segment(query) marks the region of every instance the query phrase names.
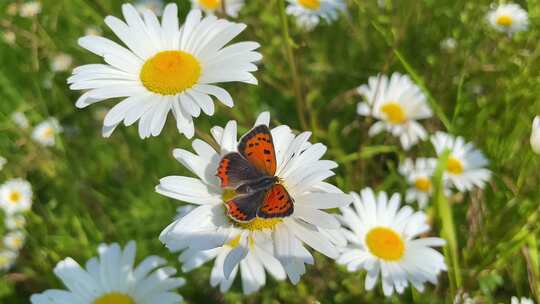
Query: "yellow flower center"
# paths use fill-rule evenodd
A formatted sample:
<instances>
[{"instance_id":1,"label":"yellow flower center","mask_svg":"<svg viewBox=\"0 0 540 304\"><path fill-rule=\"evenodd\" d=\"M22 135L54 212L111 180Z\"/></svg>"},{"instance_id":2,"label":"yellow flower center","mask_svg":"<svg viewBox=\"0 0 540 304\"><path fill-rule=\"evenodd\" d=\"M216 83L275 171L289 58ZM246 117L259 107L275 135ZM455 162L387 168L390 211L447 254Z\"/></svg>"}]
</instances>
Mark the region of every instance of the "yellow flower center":
<instances>
[{"instance_id":1,"label":"yellow flower center","mask_svg":"<svg viewBox=\"0 0 540 304\"><path fill-rule=\"evenodd\" d=\"M431 190L432 184L430 180L426 177L417 177L415 181L415 187L419 190L425 192L427 192Z\"/></svg>"},{"instance_id":2,"label":"yellow flower center","mask_svg":"<svg viewBox=\"0 0 540 304\"><path fill-rule=\"evenodd\" d=\"M382 227L377 227L372 229L367 233L366 238L366 243L368 248L372 254L386 261L396 261L400 259L404 255L405 249L405 245L403 239L393 230L388 228Z\"/></svg>"},{"instance_id":3,"label":"yellow flower center","mask_svg":"<svg viewBox=\"0 0 540 304\"><path fill-rule=\"evenodd\" d=\"M16 248L20 248L22 246L23 242L24 241L20 238L14 238L11 243L12 247Z\"/></svg>"},{"instance_id":4,"label":"yellow flower center","mask_svg":"<svg viewBox=\"0 0 540 304\"><path fill-rule=\"evenodd\" d=\"M45 138L49 138L53 136L54 136L54 129L51 127L47 127L43 132L43 137Z\"/></svg>"},{"instance_id":5,"label":"yellow flower center","mask_svg":"<svg viewBox=\"0 0 540 304\"><path fill-rule=\"evenodd\" d=\"M198 1L199 5L208 10L215 10L219 8L221 4L221 0L200 0Z\"/></svg>"},{"instance_id":6,"label":"yellow flower center","mask_svg":"<svg viewBox=\"0 0 540 304\"><path fill-rule=\"evenodd\" d=\"M135 304L135 301L129 296L125 294L113 292L104 295L100 297L94 301L94 304Z\"/></svg>"},{"instance_id":7,"label":"yellow flower center","mask_svg":"<svg viewBox=\"0 0 540 304\"><path fill-rule=\"evenodd\" d=\"M458 175L462 173L464 171L464 167L462 161L452 156L451 155L448 159L447 164L447 169L450 173Z\"/></svg>"},{"instance_id":8,"label":"yellow flower center","mask_svg":"<svg viewBox=\"0 0 540 304\"><path fill-rule=\"evenodd\" d=\"M22 196L20 192L16 191L12 191L9 196L9 201L14 204L18 203Z\"/></svg>"},{"instance_id":9,"label":"yellow flower center","mask_svg":"<svg viewBox=\"0 0 540 304\"><path fill-rule=\"evenodd\" d=\"M381 107L381 112L383 112L386 116L389 122L393 124L400 124L404 122L407 118L405 112L403 108L399 103L395 102L388 102Z\"/></svg>"},{"instance_id":10,"label":"yellow flower center","mask_svg":"<svg viewBox=\"0 0 540 304\"><path fill-rule=\"evenodd\" d=\"M313 10L317 10L319 9L321 4L320 1L321 0L298 0L298 3L302 6L308 9Z\"/></svg>"},{"instance_id":11,"label":"yellow flower center","mask_svg":"<svg viewBox=\"0 0 540 304\"><path fill-rule=\"evenodd\" d=\"M194 56L182 51L162 51L146 61L143 66L140 73L140 78L143 84L148 90L161 95L175 95L193 86L199 80L201 73L201 68L200 64Z\"/></svg>"},{"instance_id":12,"label":"yellow flower center","mask_svg":"<svg viewBox=\"0 0 540 304\"><path fill-rule=\"evenodd\" d=\"M234 223L240 228L252 231L256 231L265 230L267 229L274 230L277 225L282 222L282 219L278 218L265 219L263 218L256 217L256 218L249 222L245 223Z\"/></svg>"},{"instance_id":13,"label":"yellow flower center","mask_svg":"<svg viewBox=\"0 0 540 304\"><path fill-rule=\"evenodd\" d=\"M513 18L507 15L500 15L496 20L496 22L498 25L507 27L512 25L513 23Z\"/></svg>"}]
</instances>

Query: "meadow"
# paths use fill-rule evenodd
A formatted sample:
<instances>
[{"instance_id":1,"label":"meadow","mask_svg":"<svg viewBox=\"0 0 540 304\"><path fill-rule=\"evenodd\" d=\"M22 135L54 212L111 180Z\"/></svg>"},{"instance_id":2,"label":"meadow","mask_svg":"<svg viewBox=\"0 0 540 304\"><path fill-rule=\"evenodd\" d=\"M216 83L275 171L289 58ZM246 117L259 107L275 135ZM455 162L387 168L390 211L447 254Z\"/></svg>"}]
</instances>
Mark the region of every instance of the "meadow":
<instances>
[{"instance_id":1,"label":"meadow","mask_svg":"<svg viewBox=\"0 0 540 304\"><path fill-rule=\"evenodd\" d=\"M189 303L510 303L510 297L527 297L540 304L540 191L539 156L530 148L531 123L540 110L540 0L515 1L528 12L529 28L511 35L492 28L485 15L498 4L490 0L409 0L346 0L347 8L333 23L322 22L309 32L299 27L292 16L285 14L286 0L248 1L234 20L248 26L234 41L254 41L260 43L258 50L263 56L254 75L259 85L232 82L218 85L228 91L236 104L231 108L215 101L215 115L195 118L195 137L213 143L211 128L236 119L239 136L249 131L262 111L270 112L270 127L289 125L296 134L310 130L312 143L322 142L328 149L322 158L336 162L335 175L326 180L346 193L367 188L405 195L410 186L398 169L407 158L438 157L428 138L405 150L388 131L371 137L368 130L378 119L357 114L357 104L365 100L356 89L377 74L406 73L425 96L433 115L420 121L430 136L440 130L471 142L485 155L491 175L483 187L475 187L469 191L444 191L443 171L449 155L442 153L431 181L435 188L424 210L430 230L421 235L444 238L447 245L435 249L443 254L448 271L439 272L437 284L427 283L423 293L409 286L403 293L385 297L379 281L371 291L365 290L366 271L347 272L347 267L310 248L315 260L297 284L267 276L265 285L251 295L244 295L239 275L230 289L224 293L209 284L213 261L185 273L176 253L171 253L157 237L177 217L177 208L189 204L155 193L161 178L172 175L195 176L172 156L176 147L191 151L192 140L179 133L171 114L159 136L140 139L137 126L119 126L109 138L102 137L103 118L117 100L101 102L79 110L74 104L83 92L71 90L66 82L75 67L104 60L80 47L76 41L90 30L118 42L103 20L108 14L122 18L122 0L41 0L41 11L33 16L23 17L13 8L26 2L6 0L0 2L0 155L8 161L0 171L0 183L18 177L29 181L33 190L32 209L24 213L24 243L12 268L0 273L0 303L28 303L30 295L64 287L52 271L57 263L68 256L82 264L96 255L100 243L137 241L137 262L150 255L162 256L187 282L176 291ZM52 116L62 125L52 146L44 146L32 137L33 127ZM190 0L176 0L181 25L190 10ZM11 118L14 112L23 112L30 125L25 128ZM0 234L8 234L7 216L0 212ZM406 203L401 203L420 211L418 202ZM339 215L336 207L328 212Z\"/></svg>"}]
</instances>

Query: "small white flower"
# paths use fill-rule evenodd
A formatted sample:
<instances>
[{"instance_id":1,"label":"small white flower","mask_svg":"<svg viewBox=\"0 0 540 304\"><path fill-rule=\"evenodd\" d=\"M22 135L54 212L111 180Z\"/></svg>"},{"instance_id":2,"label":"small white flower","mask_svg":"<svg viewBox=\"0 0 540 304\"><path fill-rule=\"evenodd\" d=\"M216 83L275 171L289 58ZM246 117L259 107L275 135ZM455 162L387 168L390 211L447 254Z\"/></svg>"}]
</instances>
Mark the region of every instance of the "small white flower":
<instances>
[{"instance_id":1,"label":"small white flower","mask_svg":"<svg viewBox=\"0 0 540 304\"><path fill-rule=\"evenodd\" d=\"M73 60L72 56L71 56L67 54L61 53L53 57L51 64L51 70L55 72L63 72L68 70L72 67Z\"/></svg>"},{"instance_id":2,"label":"small white flower","mask_svg":"<svg viewBox=\"0 0 540 304\"><path fill-rule=\"evenodd\" d=\"M20 16L25 17L33 17L40 13L42 8L41 3L38 1L32 1L24 3L20 6L19 11Z\"/></svg>"},{"instance_id":3,"label":"small white flower","mask_svg":"<svg viewBox=\"0 0 540 304\"><path fill-rule=\"evenodd\" d=\"M3 242L5 247L11 250L16 252L20 250L23 246L25 242L25 236L23 232L18 230L14 231L12 231L7 233L4 237Z\"/></svg>"},{"instance_id":4,"label":"small white flower","mask_svg":"<svg viewBox=\"0 0 540 304\"><path fill-rule=\"evenodd\" d=\"M12 45L15 43L16 39L16 34L12 31L4 31L2 34L2 36L4 40L7 44Z\"/></svg>"},{"instance_id":5,"label":"small white flower","mask_svg":"<svg viewBox=\"0 0 540 304\"><path fill-rule=\"evenodd\" d=\"M30 183L28 181L18 178L9 180L0 186L0 208L4 209L7 214L12 214L18 212L22 212L30 210L32 203L32 191Z\"/></svg>"},{"instance_id":6,"label":"small white flower","mask_svg":"<svg viewBox=\"0 0 540 304\"><path fill-rule=\"evenodd\" d=\"M406 193L405 200L408 204L416 201L421 209L425 208L433 192L433 187L431 179L437 164L437 160L433 158L417 158L415 163L412 159L406 159L399 167L400 174L404 176L410 186Z\"/></svg>"},{"instance_id":7,"label":"small white flower","mask_svg":"<svg viewBox=\"0 0 540 304\"><path fill-rule=\"evenodd\" d=\"M63 129L56 118L51 117L42 122L35 127L32 133L32 137L35 141L44 146L54 146L55 144L56 135L64 130Z\"/></svg>"},{"instance_id":8,"label":"small white flower","mask_svg":"<svg viewBox=\"0 0 540 304\"><path fill-rule=\"evenodd\" d=\"M13 266L18 255L17 253L9 250L2 250L4 251L0 251L0 271L6 271L10 269Z\"/></svg>"},{"instance_id":9,"label":"small white flower","mask_svg":"<svg viewBox=\"0 0 540 304\"><path fill-rule=\"evenodd\" d=\"M223 13L223 7L225 7L225 13L226 15L234 18L238 17L238 13L243 7L245 3L245 0L191 0L192 5L192 9L199 9L203 10L206 14L215 14L216 12Z\"/></svg>"},{"instance_id":10,"label":"small white flower","mask_svg":"<svg viewBox=\"0 0 540 304\"><path fill-rule=\"evenodd\" d=\"M534 304L534 301L531 299L523 297L519 298L514 296L512 297L511 298L511 304Z\"/></svg>"},{"instance_id":11,"label":"small white flower","mask_svg":"<svg viewBox=\"0 0 540 304\"><path fill-rule=\"evenodd\" d=\"M501 32L504 32L508 34L512 34L518 32L526 30L528 26L528 14L520 5L513 3L507 4L502 4L493 9L488 12L487 17L488 21L492 27Z\"/></svg>"},{"instance_id":12,"label":"small white flower","mask_svg":"<svg viewBox=\"0 0 540 304\"><path fill-rule=\"evenodd\" d=\"M26 129L29 127L29 123L27 118L25 114L22 112L14 112L11 116L12 121L19 127L22 129Z\"/></svg>"},{"instance_id":13,"label":"small white flower","mask_svg":"<svg viewBox=\"0 0 540 304\"><path fill-rule=\"evenodd\" d=\"M339 13L346 11L346 3L342 0L287 0L289 4L286 9L286 13L296 17L296 20L299 26L308 31L314 29L319 23L323 19L329 24L338 19Z\"/></svg>"},{"instance_id":14,"label":"small white flower","mask_svg":"<svg viewBox=\"0 0 540 304\"><path fill-rule=\"evenodd\" d=\"M162 0L139 0L134 3L135 8L142 14L144 14L145 10L149 10L157 16L162 16L163 12L164 5Z\"/></svg>"},{"instance_id":15,"label":"small white flower","mask_svg":"<svg viewBox=\"0 0 540 304\"><path fill-rule=\"evenodd\" d=\"M24 216L20 214L8 214L5 219L6 228L10 229L11 230L18 230L23 229L26 224L26 220Z\"/></svg>"},{"instance_id":16,"label":"small white flower","mask_svg":"<svg viewBox=\"0 0 540 304\"><path fill-rule=\"evenodd\" d=\"M413 212L412 208L408 206L400 207L400 194L395 194L390 197L383 191L376 196L371 188L362 189L360 196L353 193L354 199L353 203L354 207L342 207L342 220L350 230L346 235L350 245L344 250L337 262L347 266L348 271L353 272L363 268L367 271L365 286L367 290L373 289L380 275L384 294L389 297L395 291L401 294L410 283L419 291L423 292L425 282L437 283L437 276L446 269L443 255L431 247L444 246L445 240L435 237L417 238L422 234L428 232L430 228L426 222L426 215L422 212Z\"/></svg>"},{"instance_id":17,"label":"small white flower","mask_svg":"<svg viewBox=\"0 0 540 304\"><path fill-rule=\"evenodd\" d=\"M242 82L256 85L258 80L251 74L258 69L254 63L261 59L262 55L255 51L260 45L254 42L242 42L226 45L246 28L245 24L231 22L211 16L203 18L200 10L190 11L183 26L179 26L177 6L173 4L167 4L160 24L155 14L146 9L142 17L131 4L123 4L122 9L126 22L112 16L105 17L105 22L127 47L122 46L106 38L93 36L87 36L79 39L79 44L84 48L104 58L106 64L89 64L75 68L72 75L68 80L71 89L87 91L75 102L79 109L110 98L125 98L110 110L104 120L103 136L109 137L116 127L123 122L127 127L139 120L139 134L142 139L159 135L164 127L169 113L175 117L177 130L191 139L195 131L193 118L200 116L201 112L211 116L216 111L212 97L229 107L233 107L233 100L228 91L214 84L226 82Z\"/></svg>"},{"instance_id":18,"label":"small white flower","mask_svg":"<svg viewBox=\"0 0 540 304\"><path fill-rule=\"evenodd\" d=\"M369 136L374 136L385 130L389 132L395 137L399 137L402 147L407 150L418 142L427 138L427 131L416 121L428 118L432 116L432 112L426 100L426 97L419 87L415 85L408 75L403 75L399 73L393 73L390 77L383 75L376 76L368 78L368 84L360 86L357 90L360 95L364 96L365 101L358 104L357 111L359 115L366 116L371 116L380 121L373 124L369 131Z\"/></svg>"},{"instance_id":19,"label":"small white flower","mask_svg":"<svg viewBox=\"0 0 540 304\"><path fill-rule=\"evenodd\" d=\"M536 116L533 121L532 126L532 130L530 138L530 142L532 149L535 153L540 154L540 116Z\"/></svg>"},{"instance_id":20,"label":"small white flower","mask_svg":"<svg viewBox=\"0 0 540 304\"><path fill-rule=\"evenodd\" d=\"M466 143L462 137L454 137L443 132L438 132L430 138L438 156L442 155L446 150L450 151L444 175L459 191L469 191L475 186L482 189L491 176L491 171L485 168L489 163L481 151L475 148L472 143Z\"/></svg>"},{"instance_id":21,"label":"small white flower","mask_svg":"<svg viewBox=\"0 0 540 304\"><path fill-rule=\"evenodd\" d=\"M102 35L102 30L98 27L94 26L90 26L85 29L85 36L98 36Z\"/></svg>"},{"instance_id":22,"label":"small white flower","mask_svg":"<svg viewBox=\"0 0 540 304\"><path fill-rule=\"evenodd\" d=\"M91 259L86 263L86 269L82 268L78 263L71 258L67 258L57 264L54 270L55 275L60 278L68 290L60 290L52 289L39 294L33 294L30 300L34 304L50 304L81 303L104 304L151 304L155 303L166 304L180 303L184 299L174 291L185 283L184 278L174 277L176 270L172 267L166 267L166 260L156 256L150 256L144 259L138 266L134 267L136 248L135 242L131 241L123 249L116 243L109 245L101 244L98 249L100 255Z\"/></svg>"},{"instance_id":23,"label":"small white flower","mask_svg":"<svg viewBox=\"0 0 540 304\"><path fill-rule=\"evenodd\" d=\"M443 40L440 45L442 49L448 52L451 52L455 50L457 46L457 42L454 38L450 37Z\"/></svg>"},{"instance_id":24,"label":"small white flower","mask_svg":"<svg viewBox=\"0 0 540 304\"><path fill-rule=\"evenodd\" d=\"M1 156L0 157L0 171L2 170L7 163L7 159Z\"/></svg>"},{"instance_id":25,"label":"small white flower","mask_svg":"<svg viewBox=\"0 0 540 304\"><path fill-rule=\"evenodd\" d=\"M219 147L218 152L206 142L196 139L192 144L195 154L184 149L176 149L173 153L176 159L197 176L196 178L184 176L169 176L161 179L156 191L163 195L196 205L196 208L180 219L176 220L161 233L160 239L172 252L185 250L192 252L215 250L214 256L226 249L226 245L235 248L226 253L223 261L216 261L216 266L222 268L224 277L229 281L233 272L251 252L254 248L248 244L266 244L259 246L269 255L278 259L292 283L296 284L305 272L305 264L314 264L314 258L304 246L307 245L331 258L336 258L339 253L337 246L343 246L347 243L341 234L340 225L334 216L323 210L348 205L351 201L351 197L323 180L334 175L332 170L338 166L334 161L320 160L327 148L321 143L311 144L308 140L311 134L307 131L296 136L289 127L284 125L271 129L276 155L276 175L294 201L294 212L287 217L266 219L259 216L248 222L238 222L229 217L225 201L232 200L230 190L222 190L220 180L216 175L221 158L230 152L237 151L237 126L235 121L229 121L225 128L215 127L210 130ZM256 126L269 124L270 116L266 111L260 115L256 122ZM255 258L262 258L259 254L253 253ZM259 279L264 274L258 272ZM277 269L268 272L278 273ZM265 240L270 240L267 246Z\"/></svg>"}]
</instances>

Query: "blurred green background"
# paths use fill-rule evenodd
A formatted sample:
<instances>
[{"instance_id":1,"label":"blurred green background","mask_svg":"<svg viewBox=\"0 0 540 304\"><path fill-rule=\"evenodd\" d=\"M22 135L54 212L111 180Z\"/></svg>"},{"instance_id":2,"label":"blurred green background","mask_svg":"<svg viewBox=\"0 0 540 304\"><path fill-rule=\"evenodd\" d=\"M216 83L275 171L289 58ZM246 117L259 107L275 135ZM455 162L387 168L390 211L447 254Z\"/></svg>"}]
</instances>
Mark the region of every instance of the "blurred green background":
<instances>
[{"instance_id":1,"label":"blurred green background","mask_svg":"<svg viewBox=\"0 0 540 304\"><path fill-rule=\"evenodd\" d=\"M540 113L540 0L518 1L529 13L530 26L528 31L509 37L491 29L484 19L492 1L444 0L348 1L348 13L333 24L320 26L310 33L299 30L289 16L290 36L298 69L301 92L306 104L306 126L302 127L296 107L290 65L287 59L284 34L277 0L249 1L237 19L249 25L239 39L259 42L264 58L256 75L260 85L226 84L237 104L231 110L220 105L213 117L202 116L195 121L196 127L206 134L212 125L223 125L229 119L237 119L244 133L262 110L270 110L274 124L285 123L298 130L309 128L314 134L313 141L320 141L330 146L326 157L341 163L333 182L346 191L358 191L367 186L390 192L404 192L407 186L395 169L404 157L433 156L435 152L427 141L407 153L396 147L396 139L383 135L369 139L367 132L371 122L356 115L356 105L361 99L353 90L374 74L398 72L415 74L450 123L446 127L437 116L423 123L429 131L445 130L475 142L490 160L494 176L484 191L451 197L458 240L463 286L458 291L450 287L447 273L442 273L438 286L429 286L423 294L408 289L401 295L385 299L380 288L366 293L362 273L351 273L317 253L315 263L297 286L271 279L259 293L244 298L238 279L231 291L224 295L209 287L210 263L185 275L189 283L179 290L189 303L378 303L451 303L457 293L467 293L481 303L509 303L511 295L520 295L540 299L539 252L539 158L531 152L528 141L533 116ZM0 174L0 182L15 177L26 178L32 183L35 197L32 212L27 215L27 242L11 272L0 276L0 303L28 303L29 295L51 288L60 288L61 284L51 271L58 261L69 255L82 264L95 254L98 243L137 241L139 258L155 253L167 258L178 268L177 256L168 252L156 237L173 218L180 203L155 194L154 187L162 176L188 174L172 157L172 149L189 146L189 141L177 133L171 117L160 137L140 140L135 127L119 127L109 140L101 137L101 125L105 110L115 103L109 100L79 111L73 104L81 93L68 90L66 82L69 72L54 72L51 68L52 59L61 52L73 56L74 66L100 62L98 57L80 48L76 41L89 28L100 29L105 37L114 37L103 21L106 15L120 16L121 0L42 0L42 12L31 19L9 14L10 4L24 1L0 1L0 31L15 33L15 41L0 40L0 154L9 160ZM19 129L9 118L14 111L24 111L33 126L51 115L57 117L65 129L54 148L43 148L30 139L30 130ZM183 19L191 6L187 1L177 1ZM442 42L449 38L456 40L455 48L449 48ZM432 232L437 235L440 227L434 219Z\"/></svg>"}]
</instances>

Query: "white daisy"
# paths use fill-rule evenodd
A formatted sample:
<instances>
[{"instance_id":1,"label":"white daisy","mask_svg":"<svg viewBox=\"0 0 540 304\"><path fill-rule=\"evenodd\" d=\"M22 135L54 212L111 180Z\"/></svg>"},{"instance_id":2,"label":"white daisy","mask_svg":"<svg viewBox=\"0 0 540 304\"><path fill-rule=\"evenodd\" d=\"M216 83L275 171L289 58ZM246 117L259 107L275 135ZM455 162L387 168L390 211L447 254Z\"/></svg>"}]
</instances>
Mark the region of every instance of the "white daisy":
<instances>
[{"instance_id":1,"label":"white daisy","mask_svg":"<svg viewBox=\"0 0 540 304\"><path fill-rule=\"evenodd\" d=\"M299 26L308 31L314 29L319 23L321 19L325 20L328 24L338 19L339 13L346 11L346 3L342 0L287 0L289 4L286 9L287 14L297 17L295 18Z\"/></svg>"},{"instance_id":2,"label":"white daisy","mask_svg":"<svg viewBox=\"0 0 540 304\"><path fill-rule=\"evenodd\" d=\"M443 132L438 132L430 138L436 152L439 156L449 149L450 153L447 163L447 167L445 171L445 179L447 179L460 191L466 191L470 190L475 186L483 188L485 184L491 178L491 171L485 168L488 164L488 161L485 157L482 152L475 148L472 143L466 143L462 137L454 137Z\"/></svg>"},{"instance_id":3,"label":"white daisy","mask_svg":"<svg viewBox=\"0 0 540 304\"><path fill-rule=\"evenodd\" d=\"M63 129L56 118L51 117L42 122L35 127L32 133L32 137L35 141L44 146L54 146L55 144L56 135L64 130Z\"/></svg>"},{"instance_id":4,"label":"white daisy","mask_svg":"<svg viewBox=\"0 0 540 304\"><path fill-rule=\"evenodd\" d=\"M431 180L432 177L437 164L437 160L433 158L417 158L415 162L412 160L407 158L404 162L400 164L399 169L400 174L406 178L410 188L406 191L405 200L408 204L416 201L421 209L425 208L433 192L433 186Z\"/></svg>"},{"instance_id":5,"label":"white daisy","mask_svg":"<svg viewBox=\"0 0 540 304\"><path fill-rule=\"evenodd\" d=\"M536 116L533 121L532 125L532 129L530 139L531 148L535 153L540 154L540 116Z\"/></svg>"},{"instance_id":6,"label":"white daisy","mask_svg":"<svg viewBox=\"0 0 540 304\"><path fill-rule=\"evenodd\" d=\"M193 10L189 13L183 26L179 29L176 4L166 5L161 24L152 12L145 10L142 18L131 4L124 4L122 8L127 24L115 17L109 16L104 21L128 48L102 37L88 36L80 39L79 44L90 51L103 57L107 64L91 64L78 67L68 81L72 90L88 90L76 101L76 106L81 108L106 99L120 97L128 97L111 108L104 121L103 135L108 137L123 120L125 125L130 125L139 120L139 134L141 138L159 135L164 126L169 112L173 113L179 131L189 137L194 135L193 117L198 117L201 111L208 115L213 115L215 109L212 96L231 108L234 101L228 92L213 84L225 82L241 82L257 84L257 79L250 73L257 70L257 66L252 64L262 58L261 54L255 51L260 45L254 42L242 42L224 46L244 30L246 25L227 21L213 16L201 18L201 10Z\"/></svg>"},{"instance_id":7,"label":"white daisy","mask_svg":"<svg viewBox=\"0 0 540 304\"><path fill-rule=\"evenodd\" d=\"M534 304L534 301L531 299L523 297L519 298L514 296L512 297L511 298L511 304Z\"/></svg>"},{"instance_id":8,"label":"white daisy","mask_svg":"<svg viewBox=\"0 0 540 304\"><path fill-rule=\"evenodd\" d=\"M138 266L134 268L136 249L136 242L130 241L123 250L116 242L110 245L101 244L98 249L100 255L91 259L86 263L86 269L82 268L78 263L71 258L67 258L57 264L54 270L55 275L60 278L68 290L51 289L39 294L32 295L31 300L32 304L64 304L68 303L87 304L169 304L182 302L182 297L174 291L185 283L184 278L174 277L176 270L171 267L165 267L166 260L156 256L151 256L144 259Z\"/></svg>"},{"instance_id":9,"label":"white daisy","mask_svg":"<svg viewBox=\"0 0 540 304\"><path fill-rule=\"evenodd\" d=\"M5 42L10 45L13 45L16 41L16 34L12 31L3 31L2 33L2 37Z\"/></svg>"},{"instance_id":10,"label":"white daisy","mask_svg":"<svg viewBox=\"0 0 540 304\"><path fill-rule=\"evenodd\" d=\"M0 186L0 208L4 209L7 214L12 214L18 212L22 212L30 210L32 203L32 189L30 184L28 181L18 178L9 180Z\"/></svg>"},{"instance_id":11,"label":"white daisy","mask_svg":"<svg viewBox=\"0 0 540 304\"><path fill-rule=\"evenodd\" d=\"M7 159L1 156L0 157L0 172L7 163Z\"/></svg>"},{"instance_id":12,"label":"white daisy","mask_svg":"<svg viewBox=\"0 0 540 304\"><path fill-rule=\"evenodd\" d=\"M69 55L64 53L61 53L53 57L51 64L51 70L54 72L62 72L67 71L71 67L73 62L73 58Z\"/></svg>"},{"instance_id":13,"label":"white daisy","mask_svg":"<svg viewBox=\"0 0 540 304\"><path fill-rule=\"evenodd\" d=\"M445 240L434 237L418 238L419 235L429 231L429 227L426 222L426 215L422 212L414 212L411 207L407 206L400 207L400 194L395 194L389 199L385 191L375 195L372 189L367 188L361 191L360 196L353 193L354 199L353 203L354 207L342 207L342 220L349 229L346 236L350 244L342 253L337 262L347 266L348 271L353 272L364 268L367 272L365 286L367 290L372 290L378 279L380 272L383 290L386 296L392 295L394 291L401 294L409 283L419 291L423 292L425 282L437 283L437 277L440 272L446 270L443 256L431 247L444 246Z\"/></svg>"},{"instance_id":14,"label":"white daisy","mask_svg":"<svg viewBox=\"0 0 540 304\"><path fill-rule=\"evenodd\" d=\"M21 17L33 17L40 13L42 8L41 3L38 1L31 1L22 4L19 9L19 13Z\"/></svg>"},{"instance_id":15,"label":"white daisy","mask_svg":"<svg viewBox=\"0 0 540 304\"><path fill-rule=\"evenodd\" d=\"M6 228L13 230L23 229L26 224L26 220L24 216L21 214L7 214L5 221Z\"/></svg>"},{"instance_id":16,"label":"white daisy","mask_svg":"<svg viewBox=\"0 0 540 304\"><path fill-rule=\"evenodd\" d=\"M223 260L223 269L225 278L229 278L236 267L251 251L251 243L259 244L261 237L266 235L273 244L273 249L269 246L266 253L277 258L281 263L292 282L297 283L305 270L305 264L313 264L314 260L310 252L304 247L304 243L332 259L338 256L338 250L335 244L340 242L340 225L336 218L322 210L348 205L351 201L351 197L323 180L333 175L332 169L338 167L335 162L321 159L327 148L320 143L314 144L309 143L310 131L295 135L288 126L282 125L271 130L276 153L277 167L276 173L294 201L294 211L290 216L283 218L262 219L258 217L248 223L239 223L226 216L228 212L224 202L232 198L230 190L222 191L220 180L216 175L221 156L237 149L237 127L235 121L229 121L225 128L215 127L210 130L220 148L218 152L207 143L197 139L192 142L196 154L179 148L174 151L175 158L198 177L170 176L162 178L155 190L160 194L199 206L182 218L173 222L161 234L160 239L171 251L191 250L196 251L216 249L228 244L236 244ZM270 118L268 113L262 113L256 121L256 125L268 125ZM342 245L346 243L341 235Z\"/></svg>"},{"instance_id":17,"label":"white daisy","mask_svg":"<svg viewBox=\"0 0 540 304\"><path fill-rule=\"evenodd\" d=\"M508 34L512 34L518 32L526 30L528 26L528 14L519 4L511 3L499 5L495 8L489 11L487 15L487 19L491 26L500 32L504 32Z\"/></svg>"},{"instance_id":18,"label":"white daisy","mask_svg":"<svg viewBox=\"0 0 540 304\"><path fill-rule=\"evenodd\" d=\"M13 266L18 255L17 253L9 250L2 250L4 251L0 251L0 271L6 271L10 269Z\"/></svg>"},{"instance_id":19,"label":"white daisy","mask_svg":"<svg viewBox=\"0 0 540 304\"><path fill-rule=\"evenodd\" d=\"M192 8L204 10L208 14L215 14L216 12L223 13L223 8L225 8L225 13L226 15L234 18L238 17L239 12L245 4L245 0L191 0Z\"/></svg>"},{"instance_id":20,"label":"white daisy","mask_svg":"<svg viewBox=\"0 0 540 304\"><path fill-rule=\"evenodd\" d=\"M3 242L4 246L9 249L16 252L20 250L23 246L25 242L25 236L23 232L21 231L15 230L17 231L11 231L7 233L4 237Z\"/></svg>"},{"instance_id":21,"label":"white daisy","mask_svg":"<svg viewBox=\"0 0 540 304\"><path fill-rule=\"evenodd\" d=\"M220 291L223 293L229 290L234 281L239 269L244 294L248 295L257 291L266 284L266 270L277 280L283 280L287 277L285 271L279 260L273 254L273 245L269 233L261 231L255 231L251 239L248 252L244 258L234 267L228 277L224 274L225 262L230 253L240 245L240 237L241 231L238 231L239 236L220 247L207 250L188 249L183 252L178 259L183 263L182 270L188 272L215 258L215 260L210 279L211 286L215 287L219 285Z\"/></svg>"},{"instance_id":22,"label":"white daisy","mask_svg":"<svg viewBox=\"0 0 540 304\"><path fill-rule=\"evenodd\" d=\"M158 16L161 16L163 12L164 4L162 0L139 0L134 3L135 8L142 14L144 14L145 10L149 10L153 13Z\"/></svg>"},{"instance_id":23,"label":"white daisy","mask_svg":"<svg viewBox=\"0 0 540 304\"><path fill-rule=\"evenodd\" d=\"M393 73L390 77L383 75L376 76L368 78L368 84L360 86L357 90L359 94L364 96L365 101L358 104L357 111L359 115L366 116L371 116L378 120L369 130L369 135L374 136L385 130L389 132L395 137L399 137L402 147L407 150L419 141L427 139L427 133L423 127L416 121L431 117L432 113L425 96L419 87L415 85L408 75L403 75L399 73Z\"/></svg>"},{"instance_id":24,"label":"white daisy","mask_svg":"<svg viewBox=\"0 0 540 304\"><path fill-rule=\"evenodd\" d=\"M30 126L28 120L26 116L23 112L14 112L11 116L12 121L19 127L23 129L26 129Z\"/></svg>"},{"instance_id":25,"label":"white daisy","mask_svg":"<svg viewBox=\"0 0 540 304\"><path fill-rule=\"evenodd\" d=\"M449 37L440 42L440 48L448 52L452 52L456 49L457 45L457 41L453 38L451 37Z\"/></svg>"}]
</instances>

